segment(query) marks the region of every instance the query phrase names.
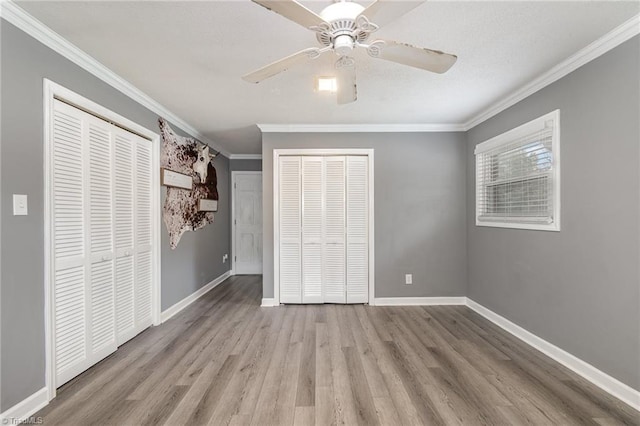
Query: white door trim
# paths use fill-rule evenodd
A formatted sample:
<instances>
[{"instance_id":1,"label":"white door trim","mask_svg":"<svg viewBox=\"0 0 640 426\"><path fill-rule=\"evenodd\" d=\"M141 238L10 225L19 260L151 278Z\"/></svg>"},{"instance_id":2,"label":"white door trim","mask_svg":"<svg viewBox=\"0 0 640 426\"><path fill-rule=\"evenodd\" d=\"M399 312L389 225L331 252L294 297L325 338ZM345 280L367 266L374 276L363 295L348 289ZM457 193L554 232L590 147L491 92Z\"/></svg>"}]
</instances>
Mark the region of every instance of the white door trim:
<instances>
[{"instance_id":1,"label":"white door trim","mask_svg":"<svg viewBox=\"0 0 640 426\"><path fill-rule=\"evenodd\" d=\"M369 269L368 273L369 283L369 296L368 294L369 305L375 305L375 281L374 218L374 149L273 149L273 223L274 243L273 247L274 259L274 294L273 305L276 306L280 304L280 285L279 254L280 239L279 230L279 156L368 156L368 179L369 195L368 193L369 207L368 211L369 217L369 239L368 243L369 259Z\"/></svg>"},{"instance_id":2,"label":"white door trim","mask_svg":"<svg viewBox=\"0 0 640 426\"><path fill-rule=\"evenodd\" d=\"M153 145L152 152L152 170L159 171L160 145L160 135L68 89L47 79L43 79L44 131L44 217L45 267L44 271L45 311L45 384L49 401L53 399L56 395L55 354L55 340L53 315L55 311L51 288L53 281L53 264L52 260L53 246L53 240L52 236L53 228L52 218L51 179L53 154L51 148L53 106L55 97L90 113L133 132L151 141ZM160 266L161 206L160 201L161 197L160 190L159 173L155 172L152 176L152 186L153 190L151 195L152 211L152 228L153 232L152 241L153 260L152 295L152 325L160 325L161 270Z\"/></svg>"},{"instance_id":3,"label":"white door trim","mask_svg":"<svg viewBox=\"0 0 640 426\"><path fill-rule=\"evenodd\" d=\"M231 171L231 238L231 275L235 275L235 259L236 255L235 238L236 231L235 214L235 203L236 195L235 197L236 181L237 177L243 175L258 175L262 176L262 171Z\"/></svg>"}]
</instances>

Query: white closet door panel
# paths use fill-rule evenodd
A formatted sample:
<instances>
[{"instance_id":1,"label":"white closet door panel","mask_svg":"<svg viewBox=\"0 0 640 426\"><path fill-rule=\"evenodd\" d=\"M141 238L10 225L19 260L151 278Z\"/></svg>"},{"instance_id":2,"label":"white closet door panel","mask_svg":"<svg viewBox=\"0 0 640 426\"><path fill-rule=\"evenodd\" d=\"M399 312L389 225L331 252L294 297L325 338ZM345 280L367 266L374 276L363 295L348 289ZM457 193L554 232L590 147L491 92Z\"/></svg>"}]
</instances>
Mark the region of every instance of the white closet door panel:
<instances>
[{"instance_id":1,"label":"white closet door panel","mask_svg":"<svg viewBox=\"0 0 640 426\"><path fill-rule=\"evenodd\" d=\"M135 185L134 189L135 199L135 303L134 309L136 329L141 330L151 325L152 321L152 280L153 276L152 269L153 265L151 256L152 240L151 191L152 173L151 169L152 159L151 142L136 136L135 141Z\"/></svg>"},{"instance_id":2,"label":"white closet door panel","mask_svg":"<svg viewBox=\"0 0 640 426\"><path fill-rule=\"evenodd\" d=\"M134 303L135 299L134 284L134 269L133 256L129 256L116 259L115 266L116 291L115 294L116 318L116 334L117 344L120 345L130 339L135 331L135 326Z\"/></svg>"},{"instance_id":3,"label":"white closet door panel","mask_svg":"<svg viewBox=\"0 0 640 426\"><path fill-rule=\"evenodd\" d=\"M85 196L88 201L89 232L87 236L91 254L89 272L87 276L89 317L90 361L95 363L116 349L115 326L113 251L113 210L112 199L113 195L112 182L113 178L112 163L112 135L114 126L95 117L85 114L84 121L86 125L86 143L88 147L88 156L86 163L90 184L85 188Z\"/></svg>"},{"instance_id":4,"label":"white closet door panel","mask_svg":"<svg viewBox=\"0 0 640 426\"><path fill-rule=\"evenodd\" d=\"M89 203L91 254L95 256L109 256L112 251L112 236L113 232L112 209L112 181L113 175L111 167L111 125L94 117L87 117L89 156L88 166L89 174Z\"/></svg>"},{"instance_id":5,"label":"white closet door panel","mask_svg":"<svg viewBox=\"0 0 640 426\"><path fill-rule=\"evenodd\" d=\"M134 184L133 167L133 156L135 144L131 134L123 131L121 132L116 132L114 140L114 179L115 231L114 236L115 242L116 256L122 256L124 251L132 250L134 245L134 205L133 182Z\"/></svg>"},{"instance_id":6,"label":"white closet door panel","mask_svg":"<svg viewBox=\"0 0 640 426\"><path fill-rule=\"evenodd\" d=\"M303 278L302 295L302 303L323 303L323 273L322 244L303 244L303 251L302 274Z\"/></svg>"},{"instance_id":7,"label":"white closet door panel","mask_svg":"<svg viewBox=\"0 0 640 426\"><path fill-rule=\"evenodd\" d=\"M135 313L136 329L147 328L152 322L151 299L152 271L151 251L137 254L136 265L135 288Z\"/></svg>"},{"instance_id":8,"label":"white closet door panel","mask_svg":"<svg viewBox=\"0 0 640 426\"><path fill-rule=\"evenodd\" d=\"M54 101L54 107L52 129L52 183L51 192L53 224L53 235L52 239L54 266L52 295L54 299L55 367L57 383L62 384L84 370L91 351L88 345L87 327L90 312L87 306L86 269L87 256L85 212L86 211L85 138L86 130L82 115L78 114L78 110L58 101Z\"/></svg>"},{"instance_id":9,"label":"white closet door panel","mask_svg":"<svg viewBox=\"0 0 640 426\"><path fill-rule=\"evenodd\" d=\"M300 243L289 243L281 241L280 248L280 303L302 303L301 270L301 247Z\"/></svg>"},{"instance_id":10,"label":"white closet door panel","mask_svg":"<svg viewBox=\"0 0 640 426\"><path fill-rule=\"evenodd\" d=\"M302 253L301 230L301 159L297 157L279 157L279 208L280 212L279 227L280 244L279 259L279 272L280 302L285 303L302 303L301 273Z\"/></svg>"},{"instance_id":11,"label":"white closet door panel","mask_svg":"<svg viewBox=\"0 0 640 426\"><path fill-rule=\"evenodd\" d=\"M347 275L347 303L368 303L368 158L363 156L347 157L347 230L346 234L347 238L346 263Z\"/></svg>"},{"instance_id":12,"label":"white closet door panel","mask_svg":"<svg viewBox=\"0 0 640 426\"><path fill-rule=\"evenodd\" d=\"M53 238L55 269L77 266L84 263L85 249L84 186L85 182L84 167L83 123L76 113L76 109L55 100L55 105L53 121L53 139L52 143L53 161L52 192Z\"/></svg>"},{"instance_id":13,"label":"white closet door panel","mask_svg":"<svg viewBox=\"0 0 640 426\"><path fill-rule=\"evenodd\" d=\"M58 384L63 383L78 374L82 370L84 361L87 359L87 339L85 326L87 322L85 302L85 271L84 266L79 266L60 271L56 271L54 288L55 306L55 326L56 344L55 348L56 376Z\"/></svg>"},{"instance_id":14,"label":"white closet door panel","mask_svg":"<svg viewBox=\"0 0 640 426\"><path fill-rule=\"evenodd\" d=\"M152 180L151 167L152 159L151 142L140 138L136 138L135 188L136 206L135 233L136 245L138 251L150 251L152 240L151 217L151 184Z\"/></svg>"},{"instance_id":15,"label":"white closet door panel","mask_svg":"<svg viewBox=\"0 0 640 426\"><path fill-rule=\"evenodd\" d=\"M115 346L115 302L114 298L113 261L109 260L91 264L91 311L92 353L97 354L107 347Z\"/></svg>"},{"instance_id":16,"label":"white closet door panel","mask_svg":"<svg viewBox=\"0 0 640 426\"><path fill-rule=\"evenodd\" d=\"M345 245L337 243L329 243L324 246L324 250L323 257L325 266L324 275L324 302L329 303L346 303L346 290L345 263L346 259L345 252Z\"/></svg>"},{"instance_id":17,"label":"white closet door panel","mask_svg":"<svg viewBox=\"0 0 640 426\"><path fill-rule=\"evenodd\" d=\"M303 207L302 218L302 224L303 228L302 237L304 244L311 243L322 243L323 234L323 157L303 157L302 162L302 203Z\"/></svg>"},{"instance_id":18,"label":"white closet door panel","mask_svg":"<svg viewBox=\"0 0 640 426\"><path fill-rule=\"evenodd\" d=\"M324 163L324 192L325 204L324 208L323 249L322 257L324 261L324 301L328 303L346 303L345 254L345 226L346 222L345 207L345 157L326 157Z\"/></svg>"},{"instance_id":19,"label":"white closet door panel","mask_svg":"<svg viewBox=\"0 0 640 426\"><path fill-rule=\"evenodd\" d=\"M323 303L323 268L322 255L323 233L323 187L324 183L323 172L323 157L303 157L302 162L302 241L303 245L302 260L302 287L303 303Z\"/></svg>"}]
</instances>

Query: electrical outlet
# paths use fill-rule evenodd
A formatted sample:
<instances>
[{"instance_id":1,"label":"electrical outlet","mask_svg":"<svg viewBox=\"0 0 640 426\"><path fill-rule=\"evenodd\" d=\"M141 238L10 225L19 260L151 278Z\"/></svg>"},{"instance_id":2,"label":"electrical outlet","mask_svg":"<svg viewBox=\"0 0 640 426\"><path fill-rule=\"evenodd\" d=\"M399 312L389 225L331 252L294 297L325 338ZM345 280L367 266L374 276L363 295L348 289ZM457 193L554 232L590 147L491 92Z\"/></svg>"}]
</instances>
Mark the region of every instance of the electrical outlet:
<instances>
[{"instance_id":1,"label":"electrical outlet","mask_svg":"<svg viewBox=\"0 0 640 426\"><path fill-rule=\"evenodd\" d=\"M412 274L405 274L405 284L410 285L412 284Z\"/></svg>"},{"instance_id":2,"label":"electrical outlet","mask_svg":"<svg viewBox=\"0 0 640 426\"><path fill-rule=\"evenodd\" d=\"M224 254L222 260L223 264L224 262L225 264L228 259L228 254Z\"/></svg>"}]
</instances>

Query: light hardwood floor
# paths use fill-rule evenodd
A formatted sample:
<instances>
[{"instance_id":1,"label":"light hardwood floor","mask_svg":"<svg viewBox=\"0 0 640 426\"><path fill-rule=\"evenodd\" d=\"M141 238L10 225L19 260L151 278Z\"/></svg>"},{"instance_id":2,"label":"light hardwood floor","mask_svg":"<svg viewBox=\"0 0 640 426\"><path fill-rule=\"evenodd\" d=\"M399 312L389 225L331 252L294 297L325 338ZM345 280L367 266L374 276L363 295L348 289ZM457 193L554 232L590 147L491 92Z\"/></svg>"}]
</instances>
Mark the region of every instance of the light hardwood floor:
<instances>
[{"instance_id":1,"label":"light hardwood floor","mask_svg":"<svg viewBox=\"0 0 640 426\"><path fill-rule=\"evenodd\" d=\"M360 305L315 305L260 308L261 277L247 276L229 279L162 326L151 328L121 347L114 354L59 389L57 397L35 416L43 416L45 425L80 425L101 424L134 425L292 425L357 425L489 424L493 425L544 424L640 424L640 414L464 307L372 307Z\"/></svg>"}]
</instances>

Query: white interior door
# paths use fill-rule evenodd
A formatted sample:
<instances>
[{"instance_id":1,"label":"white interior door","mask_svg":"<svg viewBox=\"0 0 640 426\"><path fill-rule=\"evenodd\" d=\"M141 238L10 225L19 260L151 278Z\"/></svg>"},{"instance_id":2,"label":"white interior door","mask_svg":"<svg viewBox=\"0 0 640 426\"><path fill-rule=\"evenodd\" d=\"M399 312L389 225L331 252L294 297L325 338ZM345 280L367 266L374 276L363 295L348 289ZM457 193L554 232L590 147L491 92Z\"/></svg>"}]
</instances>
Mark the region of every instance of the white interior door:
<instances>
[{"instance_id":1,"label":"white interior door","mask_svg":"<svg viewBox=\"0 0 640 426\"><path fill-rule=\"evenodd\" d=\"M262 172L233 172L233 181L234 225L235 229L234 236L234 274L262 274Z\"/></svg>"}]
</instances>

